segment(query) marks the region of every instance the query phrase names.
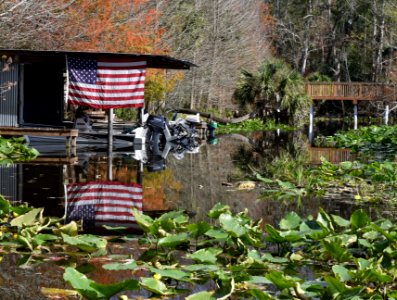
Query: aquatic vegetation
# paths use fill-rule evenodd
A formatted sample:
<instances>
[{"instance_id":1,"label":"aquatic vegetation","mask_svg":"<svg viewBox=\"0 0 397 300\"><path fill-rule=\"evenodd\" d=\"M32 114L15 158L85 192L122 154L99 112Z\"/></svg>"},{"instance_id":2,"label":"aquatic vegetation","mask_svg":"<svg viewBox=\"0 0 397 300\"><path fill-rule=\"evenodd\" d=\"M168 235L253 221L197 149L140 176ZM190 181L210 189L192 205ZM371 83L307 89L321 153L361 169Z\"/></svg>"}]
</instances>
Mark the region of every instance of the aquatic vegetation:
<instances>
[{"instance_id":1,"label":"aquatic vegetation","mask_svg":"<svg viewBox=\"0 0 397 300\"><path fill-rule=\"evenodd\" d=\"M60 247L70 246L77 251L92 253L105 248L107 243L106 240L89 234L78 235L78 227L76 223L62 224L63 218L49 217L43 215L44 209L31 207L25 204L21 204L16 206L11 205L10 202L0 195L0 234L0 252L19 251L30 251L38 254L51 252L52 246L62 246Z\"/></svg>"},{"instance_id":2,"label":"aquatic vegetation","mask_svg":"<svg viewBox=\"0 0 397 300\"><path fill-rule=\"evenodd\" d=\"M393 154L397 152L397 125L392 126L376 126L362 127L355 130L350 130L346 132L337 133L332 136L321 136L316 138L313 145L320 147L327 147L348 148L356 152L371 152L369 153L381 152L387 154Z\"/></svg>"},{"instance_id":3,"label":"aquatic vegetation","mask_svg":"<svg viewBox=\"0 0 397 300\"><path fill-rule=\"evenodd\" d=\"M7 139L0 136L0 164L4 164L11 163L14 161L26 161L34 159L39 153L36 149L28 147L24 142L24 138L11 138Z\"/></svg>"},{"instance_id":4,"label":"aquatic vegetation","mask_svg":"<svg viewBox=\"0 0 397 300\"><path fill-rule=\"evenodd\" d=\"M155 297L187 296L187 299L224 299L231 298L284 299L342 299L353 297L364 299L396 298L397 250L397 224L385 219L373 221L361 209L355 212L347 219L321 211L314 217L302 218L294 212L288 213L279 223L277 228L249 218L246 211L234 215L227 205L217 204L208 213L209 221L191 222L188 215L180 211L172 211L154 219L137 211L132 212L144 234L139 238L141 251L138 256L134 251L128 258L105 256L109 262L101 266L104 272L131 271L131 277L111 284L102 284L94 281L80 269L70 265L65 268L64 279L77 293L88 299L108 299L116 294L122 299L132 295L136 296L145 291ZM26 253L63 252L68 247L68 256L73 252L80 252L84 255L105 255L106 240L99 237L78 233L76 224L59 225L59 219L43 217L42 209L23 205L13 206L1 196L0 201L1 234L0 248L3 253L9 251ZM65 293L74 295L72 290L54 289L46 287L42 293ZM113 237L112 243L131 240L130 236ZM311 275L307 276L308 269Z\"/></svg>"},{"instance_id":5,"label":"aquatic vegetation","mask_svg":"<svg viewBox=\"0 0 397 300\"><path fill-rule=\"evenodd\" d=\"M263 194L263 198L274 198L282 200L289 199L299 199L304 196L311 195L317 196L326 194L331 189L343 189L350 188L353 199L371 201L397 201L397 162L389 162L391 161L363 163L356 161L352 162L348 161L337 164L332 164L323 158L320 166L305 166L299 161L287 160L285 164L285 168L280 168L280 162L286 160L275 160L267 169L273 172L267 174L273 177L265 177L256 172L256 179L266 185Z\"/></svg>"},{"instance_id":6,"label":"aquatic vegetation","mask_svg":"<svg viewBox=\"0 0 397 300\"><path fill-rule=\"evenodd\" d=\"M279 129L284 131L287 130L292 130L294 129L290 126L282 124L278 124L273 120L268 120L265 122L259 119L251 119L235 124L222 125L218 125L216 132L218 134L229 133L244 132L251 131L274 130Z\"/></svg>"},{"instance_id":7,"label":"aquatic vegetation","mask_svg":"<svg viewBox=\"0 0 397 300\"><path fill-rule=\"evenodd\" d=\"M232 214L228 206L217 204L209 213L210 223L205 222L191 223L187 215L179 211L167 213L156 219L135 211L134 216L145 234L139 241L147 250L139 257L134 257L125 262L113 263L103 266L108 270L131 270L131 278L110 286L98 284L73 268L66 268L64 276L65 280L82 295L90 299L104 299L124 290L123 294L143 289L151 292L153 296L164 297L175 295L190 295L187 299L225 299L229 298L286 299L344 299L354 297L358 299L389 299L397 297L396 289L397 225L388 220L371 221L362 210L355 211L348 220L321 210L316 218L310 217L304 219L293 212L286 215L280 222L278 228L252 220L247 216L247 212ZM305 276L303 269L309 269L312 274L309 279ZM191 294L194 287L196 292L199 285L204 291ZM142 270L146 270L146 276L142 276Z\"/></svg>"}]
</instances>

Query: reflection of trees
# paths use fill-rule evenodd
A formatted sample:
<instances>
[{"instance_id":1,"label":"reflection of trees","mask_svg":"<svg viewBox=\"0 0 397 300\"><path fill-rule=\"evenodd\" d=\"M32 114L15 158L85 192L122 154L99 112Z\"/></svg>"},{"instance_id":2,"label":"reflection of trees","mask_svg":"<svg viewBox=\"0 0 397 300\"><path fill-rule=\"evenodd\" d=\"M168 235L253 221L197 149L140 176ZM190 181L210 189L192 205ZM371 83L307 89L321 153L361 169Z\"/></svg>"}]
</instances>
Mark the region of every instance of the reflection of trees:
<instances>
[{"instance_id":1,"label":"reflection of trees","mask_svg":"<svg viewBox=\"0 0 397 300\"><path fill-rule=\"evenodd\" d=\"M282 168L281 160L290 161L295 161L303 164L307 162L306 138L303 133L297 131L295 132L280 132L279 134L275 131L265 131L253 133L246 140L249 144L245 143L238 148L233 155L233 159L236 165L245 173L249 174L252 168L261 173L271 175L272 167L275 164Z\"/></svg>"}]
</instances>

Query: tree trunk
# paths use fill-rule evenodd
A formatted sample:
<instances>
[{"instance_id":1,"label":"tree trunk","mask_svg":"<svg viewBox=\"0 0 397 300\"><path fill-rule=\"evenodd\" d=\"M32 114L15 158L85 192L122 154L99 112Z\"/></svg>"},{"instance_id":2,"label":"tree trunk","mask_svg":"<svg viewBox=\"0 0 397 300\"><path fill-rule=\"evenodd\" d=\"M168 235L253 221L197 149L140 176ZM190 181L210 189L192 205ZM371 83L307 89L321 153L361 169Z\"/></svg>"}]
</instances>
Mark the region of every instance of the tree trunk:
<instances>
[{"instance_id":1,"label":"tree trunk","mask_svg":"<svg viewBox=\"0 0 397 300\"><path fill-rule=\"evenodd\" d=\"M231 119L227 119L216 117L209 113L206 113L195 110L180 108L179 109L175 109L171 111L173 112L189 114L200 114L200 116L217 122L221 124L233 124L242 122L251 118L252 118L257 115L257 111L252 112L241 117Z\"/></svg>"}]
</instances>

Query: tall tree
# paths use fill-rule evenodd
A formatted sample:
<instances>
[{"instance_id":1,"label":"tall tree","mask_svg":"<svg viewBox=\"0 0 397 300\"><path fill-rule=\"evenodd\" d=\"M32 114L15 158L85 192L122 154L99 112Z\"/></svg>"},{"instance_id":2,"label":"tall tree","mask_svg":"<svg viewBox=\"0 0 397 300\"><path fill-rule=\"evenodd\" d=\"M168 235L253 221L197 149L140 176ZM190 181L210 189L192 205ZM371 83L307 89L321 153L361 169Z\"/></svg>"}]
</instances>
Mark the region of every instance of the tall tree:
<instances>
[{"instance_id":1,"label":"tall tree","mask_svg":"<svg viewBox=\"0 0 397 300\"><path fill-rule=\"evenodd\" d=\"M213 1L187 0L169 1L161 18L166 31L163 37L170 47L170 53L175 56L191 60L199 66L186 74L184 80L177 85L176 92L169 95L169 106L182 106L200 109L213 109L224 110L232 107L231 98L238 76L240 67L253 68L269 53L267 31L267 27L263 19L263 1L253 0L242 1L238 0L219 0Z\"/></svg>"},{"instance_id":2,"label":"tall tree","mask_svg":"<svg viewBox=\"0 0 397 300\"><path fill-rule=\"evenodd\" d=\"M394 46L397 32L396 25L396 20L391 13L397 4L392 0L307 0L303 1L293 0L270 0L272 7L272 12L276 25L276 37L274 41L277 53L291 63L303 74L319 71L331 76L338 81L385 81L385 76L383 71L385 49Z\"/></svg>"}]
</instances>

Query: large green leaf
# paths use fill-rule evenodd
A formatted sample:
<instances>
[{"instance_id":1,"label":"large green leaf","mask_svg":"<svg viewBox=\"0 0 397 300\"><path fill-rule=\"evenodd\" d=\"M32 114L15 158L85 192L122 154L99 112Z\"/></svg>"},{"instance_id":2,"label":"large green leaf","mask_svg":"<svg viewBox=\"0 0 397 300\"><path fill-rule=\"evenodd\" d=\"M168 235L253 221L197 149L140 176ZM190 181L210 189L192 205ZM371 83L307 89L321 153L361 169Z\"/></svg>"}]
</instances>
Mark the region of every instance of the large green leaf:
<instances>
[{"instance_id":1,"label":"large green leaf","mask_svg":"<svg viewBox=\"0 0 397 300\"><path fill-rule=\"evenodd\" d=\"M68 267L65 271L63 278L69 284L77 291L83 296L89 299L108 299L112 296L122 291L131 290L136 290L139 288L138 281L131 279L127 280L114 284L105 285L99 284L89 279L83 274L74 269L75 268Z\"/></svg>"},{"instance_id":2,"label":"large green leaf","mask_svg":"<svg viewBox=\"0 0 397 300\"><path fill-rule=\"evenodd\" d=\"M339 278L342 282L344 282L348 281L352 279L351 275L349 274L349 270L343 266L341 265L334 265L333 267L332 265L332 270Z\"/></svg>"},{"instance_id":3,"label":"large green leaf","mask_svg":"<svg viewBox=\"0 0 397 300\"><path fill-rule=\"evenodd\" d=\"M210 248L204 248L206 249L201 249L191 254L189 254L186 256L194 260L202 263L215 264L217 260L217 255L221 254L222 253L222 249Z\"/></svg>"},{"instance_id":4,"label":"large green leaf","mask_svg":"<svg viewBox=\"0 0 397 300\"><path fill-rule=\"evenodd\" d=\"M282 272L276 271L270 271L266 276L266 278L270 280L279 290L287 289L295 287L297 283L299 280L283 274Z\"/></svg>"},{"instance_id":5,"label":"large green leaf","mask_svg":"<svg viewBox=\"0 0 397 300\"><path fill-rule=\"evenodd\" d=\"M11 226L23 227L24 226L30 226L38 223L39 221L39 215L40 217L44 209L42 208L36 208L22 215L17 217L10 222Z\"/></svg>"},{"instance_id":6,"label":"large green leaf","mask_svg":"<svg viewBox=\"0 0 397 300\"><path fill-rule=\"evenodd\" d=\"M213 272L218 271L220 267L216 266L218 265L202 264L193 264L189 265L183 266L183 270L184 269L190 272Z\"/></svg>"},{"instance_id":7,"label":"large green leaf","mask_svg":"<svg viewBox=\"0 0 397 300\"><path fill-rule=\"evenodd\" d=\"M181 233L168 236L161 238L158 241L158 246L167 247L173 248L181 244L187 243L189 241L187 233L183 232L185 233Z\"/></svg>"},{"instance_id":8,"label":"large green leaf","mask_svg":"<svg viewBox=\"0 0 397 300\"><path fill-rule=\"evenodd\" d=\"M141 278L140 285L147 290L148 290L156 294L163 295L171 295L175 293L171 290L167 288L167 287L162 281L155 278Z\"/></svg>"},{"instance_id":9,"label":"large green leaf","mask_svg":"<svg viewBox=\"0 0 397 300\"><path fill-rule=\"evenodd\" d=\"M65 243L78 248L84 251L89 252L93 252L105 248L108 242L104 239L94 235L86 234L80 235L73 237L62 233L61 235Z\"/></svg>"},{"instance_id":10,"label":"large green leaf","mask_svg":"<svg viewBox=\"0 0 397 300\"><path fill-rule=\"evenodd\" d=\"M338 279L330 276L325 276L324 278L328 285L328 289L331 295L332 295L332 299L337 299L337 297L347 290L347 289L343 283Z\"/></svg>"},{"instance_id":11,"label":"large green leaf","mask_svg":"<svg viewBox=\"0 0 397 300\"><path fill-rule=\"evenodd\" d=\"M134 259L130 259L125 262L121 263L112 263L103 265L102 267L107 270L117 270L115 271L124 270L135 270L137 267L137 265Z\"/></svg>"},{"instance_id":12,"label":"large green leaf","mask_svg":"<svg viewBox=\"0 0 397 300\"><path fill-rule=\"evenodd\" d=\"M206 230L205 235L211 237L215 239L225 239L229 236L228 233L221 229L211 229L207 231Z\"/></svg>"},{"instance_id":13,"label":"large green leaf","mask_svg":"<svg viewBox=\"0 0 397 300\"><path fill-rule=\"evenodd\" d=\"M219 220L220 223L223 229L229 233L231 235L235 237L240 237L245 234L247 233L247 229L241 225L237 217L233 216L229 214L224 214L224 213L220 215Z\"/></svg>"},{"instance_id":14,"label":"large green leaf","mask_svg":"<svg viewBox=\"0 0 397 300\"><path fill-rule=\"evenodd\" d=\"M167 268L160 269L149 266L148 265L149 270L153 273L155 273L160 275L163 277L171 278L176 280L185 281L190 281L190 273L185 272L177 269L173 269Z\"/></svg>"},{"instance_id":15,"label":"large green leaf","mask_svg":"<svg viewBox=\"0 0 397 300\"><path fill-rule=\"evenodd\" d=\"M365 227L367 224L368 226L369 220L368 215L362 210L357 210L351 215L350 220L353 230L356 230Z\"/></svg>"},{"instance_id":16,"label":"large green leaf","mask_svg":"<svg viewBox=\"0 0 397 300\"><path fill-rule=\"evenodd\" d=\"M209 292L210 291L202 291L191 295L187 297L186 296L186 300L214 300L217 299L211 296L215 293L213 291Z\"/></svg>"},{"instance_id":17,"label":"large green leaf","mask_svg":"<svg viewBox=\"0 0 397 300\"><path fill-rule=\"evenodd\" d=\"M150 230L153 225L153 219L150 217L144 214L143 214L134 208L133 210L132 208L132 213L136 221L141 228L146 232L150 231Z\"/></svg>"},{"instance_id":18,"label":"large green leaf","mask_svg":"<svg viewBox=\"0 0 397 300\"><path fill-rule=\"evenodd\" d=\"M217 219L220 215L224 213L229 213L230 215L230 207L221 203L217 203L209 212L208 215L210 218Z\"/></svg>"},{"instance_id":19,"label":"large green leaf","mask_svg":"<svg viewBox=\"0 0 397 300\"><path fill-rule=\"evenodd\" d=\"M78 227L76 222L74 221L69 222L71 223L65 224L65 225L55 229L53 229L54 234L61 236L61 233L63 233L69 236L76 236L78 233Z\"/></svg>"},{"instance_id":20,"label":"large green leaf","mask_svg":"<svg viewBox=\"0 0 397 300\"><path fill-rule=\"evenodd\" d=\"M343 243L339 239L335 239L329 240L326 239L322 241L322 244L324 248L329 255L334 258L339 262L344 262L348 261L352 257L350 253L344 248L340 245Z\"/></svg>"},{"instance_id":21,"label":"large green leaf","mask_svg":"<svg viewBox=\"0 0 397 300\"><path fill-rule=\"evenodd\" d=\"M32 241L35 246L42 245L49 241L55 241L60 239L58 236L50 234L36 234L32 239Z\"/></svg>"},{"instance_id":22,"label":"large green leaf","mask_svg":"<svg viewBox=\"0 0 397 300\"><path fill-rule=\"evenodd\" d=\"M296 228L300 225L301 221L301 219L298 214L297 214L294 212L290 212L281 220L279 225L281 229L286 230L292 230Z\"/></svg>"},{"instance_id":23,"label":"large green leaf","mask_svg":"<svg viewBox=\"0 0 397 300\"><path fill-rule=\"evenodd\" d=\"M186 226L187 229L190 233L192 237L197 239L198 238L203 235L209 230L211 229L211 226L206 222L200 222L196 223L190 224Z\"/></svg>"},{"instance_id":24,"label":"large green leaf","mask_svg":"<svg viewBox=\"0 0 397 300\"><path fill-rule=\"evenodd\" d=\"M10 212L10 206L11 208L10 202L4 198L4 197L0 195L0 215L4 214L8 214L9 210Z\"/></svg>"}]
</instances>

